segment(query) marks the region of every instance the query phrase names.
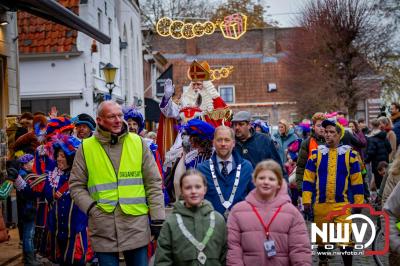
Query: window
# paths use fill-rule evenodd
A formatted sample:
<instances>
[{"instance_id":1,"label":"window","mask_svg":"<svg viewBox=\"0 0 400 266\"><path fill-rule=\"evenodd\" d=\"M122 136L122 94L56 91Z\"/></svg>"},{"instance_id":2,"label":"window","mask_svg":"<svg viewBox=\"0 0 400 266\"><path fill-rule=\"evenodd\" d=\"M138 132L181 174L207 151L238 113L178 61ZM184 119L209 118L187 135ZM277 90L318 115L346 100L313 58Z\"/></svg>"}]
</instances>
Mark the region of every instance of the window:
<instances>
[{"instance_id":1,"label":"window","mask_svg":"<svg viewBox=\"0 0 400 266\"><path fill-rule=\"evenodd\" d=\"M234 86L232 85L227 85L225 86L219 86L219 91L220 95L225 102L228 103L234 103L235 101L235 97Z\"/></svg>"},{"instance_id":2,"label":"window","mask_svg":"<svg viewBox=\"0 0 400 266\"><path fill-rule=\"evenodd\" d=\"M98 29L101 33L102 31L102 12L99 8L97 14ZM103 47L103 46L99 41L98 47L99 45L99 55L101 59L103 53L102 51Z\"/></svg>"},{"instance_id":3,"label":"window","mask_svg":"<svg viewBox=\"0 0 400 266\"><path fill-rule=\"evenodd\" d=\"M98 31L99 30L100 31L102 31L102 12L99 8L97 14Z\"/></svg>"},{"instance_id":4,"label":"window","mask_svg":"<svg viewBox=\"0 0 400 266\"><path fill-rule=\"evenodd\" d=\"M111 39L112 37L112 21L109 17L108 22L108 33ZM107 46L109 46L109 60L111 63L112 57L112 45L111 43Z\"/></svg>"},{"instance_id":5,"label":"window","mask_svg":"<svg viewBox=\"0 0 400 266\"><path fill-rule=\"evenodd\" d=\"M70 100L69 98L67 99L45 99L25 100L21 100L21 111L24 112L31 112L33 113L41 111L41 112L50 110L52 106L56 106L58 111L59 111L59 114L70 114Z\"/></svg>"}]
</instances>

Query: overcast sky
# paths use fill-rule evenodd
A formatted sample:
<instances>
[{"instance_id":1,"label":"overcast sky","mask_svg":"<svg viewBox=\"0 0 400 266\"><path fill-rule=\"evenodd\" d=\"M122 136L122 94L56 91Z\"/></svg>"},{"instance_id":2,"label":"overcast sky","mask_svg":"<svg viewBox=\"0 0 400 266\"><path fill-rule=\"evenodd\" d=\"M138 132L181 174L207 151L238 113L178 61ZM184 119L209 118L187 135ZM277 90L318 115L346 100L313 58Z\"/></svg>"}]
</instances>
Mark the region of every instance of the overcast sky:
<instances>
[{"instance_id":1,"label":"overcast sky","mask_svg":"<svg viewBox=\"0 0 400 266\"><path fill-rule=\"evenodd\" d=\"M270 18L279 22L279 27L285 27L296 26L296 17L304 4L307 0L264 0L264 4L265 3L271 7L267 9L267 14L271 14Z\"/></svg>"}]
</instances>

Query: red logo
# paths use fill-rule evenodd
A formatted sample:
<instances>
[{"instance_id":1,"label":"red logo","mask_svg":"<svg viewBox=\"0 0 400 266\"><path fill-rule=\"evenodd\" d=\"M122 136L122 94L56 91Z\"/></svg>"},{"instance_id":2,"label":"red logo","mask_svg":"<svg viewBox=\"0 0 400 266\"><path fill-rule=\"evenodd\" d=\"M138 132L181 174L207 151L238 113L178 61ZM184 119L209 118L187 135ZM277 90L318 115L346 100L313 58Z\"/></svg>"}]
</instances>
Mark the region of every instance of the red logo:
<instances>
[{"instance_id":1,"label":"red logo","mask_svg":"<svg viewBox=\"0 0 400 266\"><path fill-rule=\"evenodd\" d=\"M364 249L364 255L383 255L389 252L389 215L384 210L380 211L376 211L370 204L348 204L343 206L341 210L337 211L330 212L325 218L329 221L336 217L342 215L346 215L347 210L356 208L357 209L367 209L372 217L377 217L384 220L384 233L385 239L384 248L381 250ZM373 232L371 237L376 236L377 233L376 226L374 225L369 217L363 214L359 214L361 215L354 218L360 218L366 220L370 224L372 223L373 227L372 226L371 230L375 230L375 233ZM354 214L348 217L357 216ZM360 216L365 216L363 217Z\"/></svg>"}]
</instances>

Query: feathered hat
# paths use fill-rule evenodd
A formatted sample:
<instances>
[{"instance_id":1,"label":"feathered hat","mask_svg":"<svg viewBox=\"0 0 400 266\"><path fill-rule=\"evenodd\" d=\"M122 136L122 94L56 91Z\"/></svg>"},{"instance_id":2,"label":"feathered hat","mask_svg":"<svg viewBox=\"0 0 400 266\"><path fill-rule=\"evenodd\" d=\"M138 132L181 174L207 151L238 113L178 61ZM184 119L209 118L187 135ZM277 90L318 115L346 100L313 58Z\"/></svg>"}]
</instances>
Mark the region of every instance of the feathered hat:
<instances>
[{"instance_id":1,"label":"feathered hat","mask_svg":"<svg viewBox=\"0 0 400 266\"><path fill-rule=\"evenodd\" d=\"M28 153L29 154L24 154L23 156L19 157L17 161L20 163L24 164L29 162L34 159L34 156L33 155Z\"/></svg>"},{"instance_id":2,"label":"feathered hat","mask_svg":"<svg viewBox=\"0 0 400 266\"><path fill-rule=\"evenodd\" d=\"M60 149L64 152L66 156L70 157L75 155L76 151L81 143L78 139L72 136L68 136L63 134L56 134L52 136L50 141L46 144L47 151L50 158L54 158L54 152L56 149Z\"/></svg>"},{"instance_id":3,"label":"feathered hat","mask_svg":"<svg viewBox=\"0 0 400 266\"><path fill-rule=\"evenodd\" d=\"M124 118L126 122L128 119L132 119L133 120L139 125L138 132L139 133L143 130L144 126L144 120L143 116L136 108L132 107L125 107L124 109L123 107Z\"/></svg>"},{"instance_id":4,"label":"feathered hat","mask_svg":"<svg viewBox=\"0 0 400 266\"><path fill-rule=\"evenodd\" d=\"M259 119L256 120L251 123L251 124L253 128L259 127L263 133L269 133L269 128L267 124L263 121Z\"/></svg>"},{"instance_id":5,"label":"feathered hat","mask_svg":"<svg viewBox=\"0 0 400 266\"><path fill-rule=\"evenodd\" d=\"M187 124L183 126L182 131L186 134L190 136L197 136L202 140L213 140L215 128L206 122L203 121L199 119L193 119L187 122Z\"/></svg>"},{"instance_id":6,"label":"feathered hat","mask_svg":"<svg viewBox=\"0 0 400 266\"><path fill-rule=\"evenodd\" d=\"M68 118L62 117L55 117L57 118L53 118L48 121L46 132L47 136L51 136L58 133L61 133L68 130L73 130L74 128L74 126Z\"/></svg>"},{"instance_id":7,"label":"feathered hat","mask_svg":"<svg viewBox=\"0 0 400 266\"><path fill-rule=\"evenodd\" d=\"M343 117L338 117L337 120L337 122L341 124L343 127L347 127L349 123L347 119Z\"/></svg>"},{"instance_id":8,"label":"feathered hat","mask_svg":"<svg viewBox=\"0 0 400 266\"><path fill-rule=\"evenodd\" d=\"M43 142L45 140L47 123L48 122L46 117L44 115L38 114L33 116L33 125L35 134L38 139L39 142Z\"/></svg>"},{"instance_id":9,"label":"feathered hat","mask_svg":"<svg viewBox=\"0 0 400 266\"><path fill-rule=\"evenodd\" d=\"M311 131L311 125L308 123L301 122L300 124L299 122L298 128L302 130L300 131L307 133Z\"/></svg>"}]
</instances>

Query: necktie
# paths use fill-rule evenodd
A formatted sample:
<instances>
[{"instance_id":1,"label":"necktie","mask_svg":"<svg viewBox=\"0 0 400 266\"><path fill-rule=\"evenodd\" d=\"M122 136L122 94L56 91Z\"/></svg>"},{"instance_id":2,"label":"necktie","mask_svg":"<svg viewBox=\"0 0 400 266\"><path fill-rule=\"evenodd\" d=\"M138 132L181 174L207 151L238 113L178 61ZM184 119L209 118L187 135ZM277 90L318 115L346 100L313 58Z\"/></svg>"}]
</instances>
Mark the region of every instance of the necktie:
<instances>
[{"instance_id":1,"label":"necktie","mask_svg":"<svg viewBox=\"0 0 400 266\"><path fill-rule=\"evenodd\" d=\"M222 164L222 168L221 172L224 177L226 177L228 175L228 171L227 166L229 162L230 161L222 161L221 164Z\"/></svg>"}]
</instances>

